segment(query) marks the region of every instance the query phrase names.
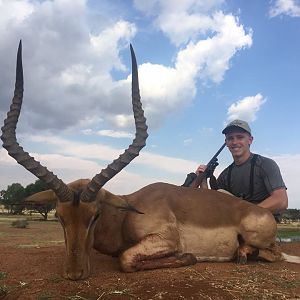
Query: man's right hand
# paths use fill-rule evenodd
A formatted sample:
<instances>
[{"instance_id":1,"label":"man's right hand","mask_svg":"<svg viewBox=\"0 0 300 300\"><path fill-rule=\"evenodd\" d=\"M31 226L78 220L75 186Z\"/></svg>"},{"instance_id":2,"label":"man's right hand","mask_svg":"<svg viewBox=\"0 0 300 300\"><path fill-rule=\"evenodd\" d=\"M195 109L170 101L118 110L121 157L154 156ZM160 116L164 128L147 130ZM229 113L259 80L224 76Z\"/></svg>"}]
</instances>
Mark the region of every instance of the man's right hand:
<instances>
[{"instance_id":1,"label":"man's right hand","mask_svg":"<svg viewBox=\"0 0 300 300\"><path fill-rule=\"evenodd\" d=\"M207 167L207 165L199 165L195 173L198 175L201 173L204 173Z\"/></svg>"}]
</instances>

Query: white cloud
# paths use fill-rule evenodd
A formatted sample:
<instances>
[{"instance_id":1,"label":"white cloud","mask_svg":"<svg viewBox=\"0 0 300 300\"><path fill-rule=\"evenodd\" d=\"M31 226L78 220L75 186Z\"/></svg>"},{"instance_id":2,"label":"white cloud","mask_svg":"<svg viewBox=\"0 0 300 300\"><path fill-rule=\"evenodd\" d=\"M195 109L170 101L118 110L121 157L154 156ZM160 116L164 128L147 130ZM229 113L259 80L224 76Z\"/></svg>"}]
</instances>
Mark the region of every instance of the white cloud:
<instances>
[{"instance_id":1,"label":"white cloud","mask_svg":"<svg viewBox=\"0 0 300 300\"><path fill-rule=\"evenodd\" d=\"M63 155L72 156L84 159L95 159L99 160L110 161L118 157L122 153L123 149L118 149L108 146L94 143L90 144L80 143L82 142L76 142L65 139L55 136L50 135L46 136L34 135L36 136L30 136L25 139L27 143L33 142L42 145L47 145L47 150L56 153Z\"/></svg>"},{"instance_id":2,"label":"white cloud","mask_svg":"<svg viewBox=\"0 0 300 300\"><path fill-rule=\"evenodd\" d=\"M92 144L88 145L80 142L73 142L56 137L50 136L21 136L28 143L34 142L34 148L45 147L48 153L30 153L36 160L40 162L65 182L69 182L79 178L90 178L101 171L108 163L117 158L125 150L99 144ZM180 183L180 180L184 180L186 174L190 172L196 168L197 162L146 152L143 149L139 156L132 161L130 170L129 172L126 168L111 181L106 187L116 193L132 192L146 184L157 181L174 182ZM8 156L5 149L1 149L0 154L0 166L2 171L0 173L0 189L6 188L7 185L13 182L19 182L25 186L36 179L22 167L17 165L14 159ZM153 170L146 175L141 175L137 172L131 170L148 167ZM127 182L124 188L124 182ZM98 161L102 161L100 165ZM51 153L52 151L56 154Z\"/></svg>"},{"instance_id":3,"label":"white cloud","mask_svg":"<svg viewBox=\"0 0 300 300\"><path fill-rule=\"evenodd\" d=\"M192 138L188 138L183 140L183 145L186 146L190 146L192 144L193 140Z\"/></svg>"},{"instance_id":4,"label":"white cloud","mask_svg":"<svg viewBox=\"0 0 300 300\"><path fill-rule=\"evenodd\" d=\"M124 150L100 144L87 144L80 142L75 142L52 136L31 136L26 138L26 142L30 141L42 144L44 147L46 144L48 152L52 150L60 155L74 157L89 160L101 160L110 162L118 157ZM147 165L171 173L179 173L184 174L189 170L194 169L197 163L186 160L155 154L142 150L139 156L133 161L137 164ZM127 147L131 143L129 140Z\"/></svg>"},{"instance_id":5,"label":"white cloud","mask_svg":"<svg viewBox=\"0 0 300 300\"><path fill-rule=\"evenodd\" d=\"M204 34L214 29L214 20L209 15L210 11L214 11L218 9L224 1L222 0L212 0L208 1L196 0L167 0L145 1L141 1L135 0L134 3L137 8L144 13L156 17L154 22L159 30L160 30L177 46L183 43L187 43L192 39L199 38L199 34Z\"/></svg>"},{"instance_id":6,"label":"white cloud","mask_svg":"<svg viewBox=\"0 0 300 300\"><path fill-rule=\"evenodd\" d=\"M240 25L237 19L231 15L225 15L222 13L217 13L215 16L215 21L217 25L218 31L213 37L198 41L197 43L190 42L186 48L178 53L176 64L177 67L181 72L194 74L205 80L209 79L217 83L221 81L225 73L229 68L229 64L230 60L238 50L243 49L252 45L252 32L246 33L242 25Z\"/></svg>"},{"instance_id":7,"label":"white cloud","mask_svg":"<svg viewBox=\"0 0 300 300\"><path fill-rule=\"evenodd\" d=\"M213 134L214 130L213 128L209 127L203 127L199 129L199 134L200 132L201 136L208 137L206 136L211 136Z\"/></svg>"},{"instance_id":8,"label":"white cloud","mask_svg":"<svg viewBox=\"0 0 300 300\"><path fill-rule=\"evenodd\" d=\"M237 19L231 15L225 15L222 13L215 14L215 22L219 31L215 33L212 37L194 42L190 42L187 46L182 48L177 54L174 67L168 67L160 65L148 63L142 64L139 68L140 83L142 95L142 99L146 109L146 114L150 122L150 128L159 126L163 119L163 116L169 113L187 105L191 102L196 94L197 90L196 86L199 80L218 83L222 81L225 73L230 67L230 62L233 56L240 50L251 46L252 42L252 32L246 33L242 25L239 24Z\"/></svg>"},{"instance_id":9,"label":"white cloud","mask_svg":"<svg viewBox=\"0 0 300 300\"><path fill-rule=\"evenodd\" d=\"M266 101L266 100L259 92L257 95L253 96L249 96L242 99L232 104L231 105L228 109L227 114L227 122L229 122L236 119L240 119L244 120L248 122L252 122L256 119L256 115L258 111L259 111L261 107Z\"/></svg>"},{"instance_id":10,"label":"white cloud","mask_svg":"<svg viewBox=\"0 0 300 300\"><path fill-rule=\"evenodd\" d=\"M74 142L59 137L51 136L27 136L21 135L20 140L24 141L24 147L34 142L33 148L44 147L48 153L31 153L35 158L66 182L70 182L79 178L91 178L110 162L121 154L124 150L109 146L98 144L87 144L80 142ZM143 149L140 154L130 165L129 172L127 167L104 187L115 193L128 193L138 189L147 184L158 181L171 182L177 184L181 184L184 180L186 174L194 170L197 166L199 162L147 152ZM281 154L283 155L273 156L267 155L276 161L281 169L284 180L288 188L289 204L290 208L300 207L300 200L298 196L298 177L299 171L297 166L300 164L300 154ZM19 182L24 185L34 182L36 178L21 166L16 163L15 160L8 155L6 150L2 148L0 151L0 190L5 188L10 184L14 182ZM140 174L139 168L146 168L153 171L148 171L143 175ZM216 176L220 173L225 166L221 164L216 171Z\"/></svg>"},{"instance_id":11,"label":"white cloud","mask_svg":"<svg viewBox=\"0 0 300 300\"><path fill-rule=\"evenodd\" d=\"M6 150L7 149L1 148L0 151L0 165L6 165L8 166L14 164L14 160L9 156Z\"/></svg>"},{"instance_id":12,"label":"white cloud","mask_svg":"<svg viewBox=\"0 0 300 300\"><path fill-rule=\"evenodd\" d=\"M299 167L298 167L300 163L300 154L284 154L276 156L270 157L275 160L279 166L280 167L283 178L287 187L287 191L289 199L289 208L299 208L300 206L299 189Z\"/></svg>"},{"instance_id":13,"label":"white cloud","mask_svg":"<svg viewBox=\"0 0 300 300\"><path fill-rule=\"evenodd\" d=\"M80 178L91 178L98 173L99 173L104 166L89 160L57 154L38 154L34 153L33 156L65 182L68 183ZM106 189L118 194L124 194L132 192L146 185L159 180L163 181L163 178L159 174L154 177L148 176L142 176L134 172L130 172L125 169L118 174L110 181L105 186ZM0 166L1 170L0 175L0 190L8 188L7 186L17 182L22 184L24 186L34 182L37 178L15 162L16 161L7 155L8 161L6 161L6 154L4 151L0 151Z\"/></svg>"},{"instance_id":14,"label":"white cloud","mask_svg":"<svg viewBox=\"0 0 300 300\"><path fill-rule=\"evenodd\" d=\"M274 4L270 7L269 13L270 17L275 17L282 14L287 15L291 17L300 17L300 2L297 0L276 0Z\"/></svg>"},{"instance_id":15,"label":"white cloud","mask_svg":"<svg viewBox=\"0 0 300 300\"><path fill-rule=\"evenodd\" d=\"M112 23L100 24L97 31L90 27L89 18L91 13L83 0L60 0L36 2L10 0L1 2L0 17L0 33L2 40L0 47L0 66L1 70L0 93L1 98L7 99L7 103L1 100L0 109L6 111L13 92L15 55L13 54L16 50L19 37L23 39L23 61L25 77L25 86L24 105L29 105L27 110L21 114L26 114L27 126L34 128L53 130L75 127L86 120L93 120L102 116L108 121L112 114L131 114L130 107L130 88L129 84L121 88L112 80L110 72L114 69L125 71L126 67L121 60L120 53L124 48L128 49L129 42L136 33L136 26L132 23L122 20ZM8 17L4 16L6 11L14 11ZM23 6L30 7L25 14ZM128 98L128 102L123 100Z\"/></svg>"},{"instance_id":16,"label":"white cloud","mask_svg":"<svg viewBox=\"0 0 300 300\"><path fill-rule=\"evenodd\" d=\"M134 138L134 135L130 133L124 131L106 130L100 130L94 133L96 134L96 135L109 137L116 138Z\"/></svg>"},{"instance_id":17,"label":"white cloud","mask_svg":"<svg viewBox=\"0 0 300 300\"><path fill-rule=\"evenodd\" d=\"M33 156L57 175L65 182L70 182L79 178L90 178L99 172L107 163L99 163L93 160L112 160L118 157L120 150L101 145L85 145L82 143L71 143L63 139L51 138L45 139L41 137L37 137L35 141L45 145L49 151L54 144L57 154L46 154L32 153ZM186 174L192 171L197 167L198 163L194 161L180 159L175 157L170 157L142 151L139 156L131 163L130 172L126 168L109 182L105 187L115 193L122 194L133 192L147 184L154 182L161 181L180 184L184 181ZM300 163L300 154L284 154L276 156L268 156L277 162L282 172L283 177L288 189L289 203L290 208L300 208L300 202L298 190L298 176L299 172L298 167ZM17 165L16 161L8 156L5 149L0 149L0 190L5 188L10 184L14 182L18 182L24 185L34 182L36 178L21 166ZM136 168L142 165L153 168L154 172L147 172L147 175L140 175ZM221 165L217 168L215 176L219 175L222 170L225 166Z\"/></svg>"},{"instance_id":18,"label":"white cloud","mask_svg":"<svg viewBox=\"0 0 300 300\"><path fill-rule=\"evenodd\" d=\"M34 12L34 5L29 2L31 1L23 1L5 0L1 0L0 3L1 18L0 19L0 30L2 31L6 25L10 22L14 23L15 24L20 24Z\"/></svg>"},{"instance_id":19,"label":"white cloud","mask_svg":"<svg viewBox=\"0 0 300 300\"><path fill-rule=\"evenodd\" d=\"M111 62L113 62L113 67L120 70L127 70L120 60L119 55L119 51L123 48L128 46L128 41L134 37L136 33L137 29L135 25L131 23L124 21L119 21L113 26L105 29L96 36L91 34L90 39L92 50L95 55L101 57L99 58L105 57L109 67L108 70L112 67ZM119 44L120 41L124 41L123 42L122 48Z\"/></svg>"},{"instance_id":20,"label":"white cloud","mask_svg":"<svg viewBox=\"0 0 300 300\"><path fill-rule=\"evenodd\" d=\"M17 47L16 37L23 37L23 56L25 80L24 106L18 130L45 130L55 132L65 130L94 130L98 120L97 130L110 126L115 130L133 128L133 120L131 108L130 93L131 75L125 79L114 81L111 74L113 70L125 71L126 68L121 58L122 52L138 32L137 25L123 19L100 24L96 31L89 23L91 14L84 0L60 0L36 2L10 0L1 2L0 19L3 23L0 27L0 33L3 38L0 47L0 69L3 70L0 83L0 98L8 100L0 102L0 111L7 111L14 83L15 58L11 51ZM190 25L185 28L181 27L183 22L177 22L176 28L170 22L170 28L165 32L172 38L181 40L180 35L187 36L189 43L181 47L175 55L174 67L146 62L139 66L140 87L143 104L148 121L148 125L152 128L158 127L170 113L187 106L195 97L199 80L217 83L223 80L224 74L230 67L230 61L238 51L251 46L252 40L252 31L247 33L236 17L215 11L224 1L190 1L177 1L175 6L173 1L135 2L144 14L149 7L152 14L158 4L160 8L157 18L184 13ZM16 15L10 14L9 18L2 18L2 14L16 6L17 11ZM206 24L194 26L193 19L199 19ZM204 32L209 33L206 37L197 33ZM183 29L181 33L171 32L172 28L176 31ZM18 20L13 26L9 26L13 21ZM127 49L126 55L130 56Z\"/></svg>"}]
</instances>

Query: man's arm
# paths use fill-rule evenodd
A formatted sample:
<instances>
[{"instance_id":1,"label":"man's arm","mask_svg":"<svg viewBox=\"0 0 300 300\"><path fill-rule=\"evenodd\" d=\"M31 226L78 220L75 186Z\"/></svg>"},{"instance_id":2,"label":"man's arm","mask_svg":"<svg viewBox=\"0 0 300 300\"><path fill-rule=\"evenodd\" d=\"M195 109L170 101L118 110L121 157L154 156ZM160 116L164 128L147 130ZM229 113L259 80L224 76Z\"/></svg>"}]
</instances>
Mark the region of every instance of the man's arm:
<instances>
[{"instance_id":1,"label":"man's arm","mask_svg":"<svg viewBox=\"0 0 300 300\"><path fill-rule=\"evenodd\" d=\"M280 213L286 209L287 209L288 205L288 199L287 195L286 190L285 188L281 188L273 191L270 196L257 205L264 208L265 208L271 211L272 214Z\"/></svg>"}]
</instances>

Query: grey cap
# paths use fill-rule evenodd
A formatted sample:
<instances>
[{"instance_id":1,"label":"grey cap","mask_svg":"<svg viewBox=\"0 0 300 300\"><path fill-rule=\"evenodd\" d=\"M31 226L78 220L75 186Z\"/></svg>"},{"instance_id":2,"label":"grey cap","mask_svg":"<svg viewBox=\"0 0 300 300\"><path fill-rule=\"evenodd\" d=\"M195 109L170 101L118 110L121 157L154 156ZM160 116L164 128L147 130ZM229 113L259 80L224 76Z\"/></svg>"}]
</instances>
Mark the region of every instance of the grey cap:
<instances>
[{"instance_id":1,"label":"grey cap","mask_svg":"<svg viewBox=\"0 0 300 300\"><path fill-rule=\"evenodd\" d=\"M222 132L223 134L227 134L230 129L239 128L244 130L250 134L251 136L251 130L247 122L242 120L237 119L231 122L224 128Z\"/></svg>"}]
</instances>

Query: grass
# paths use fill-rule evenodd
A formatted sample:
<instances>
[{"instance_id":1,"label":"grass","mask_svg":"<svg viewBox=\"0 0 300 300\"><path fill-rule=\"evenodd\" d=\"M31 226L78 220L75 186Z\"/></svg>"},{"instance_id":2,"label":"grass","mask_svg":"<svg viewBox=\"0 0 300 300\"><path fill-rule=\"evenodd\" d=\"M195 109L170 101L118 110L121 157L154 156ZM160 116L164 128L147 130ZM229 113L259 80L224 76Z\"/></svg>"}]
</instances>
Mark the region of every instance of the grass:
<instances>
[{"instance_id":1,"label":"grass","mask_svg":"<svg viewBox=\"0 0 300 300\"><path fill-rule=\"evenodd\" d=\"M108 299L112 298L109 296L125 296L130 298L128 299L135 298L137 297L135 295L131 293L129 289L125 289L123 290L114 290L106 292L103 292L97 300L100 299Z\"/></svg>"},{"instance_id":2,"label":"grass","mask_svg":"<svg viewBox=\"0 0 300 300\"><path fill-rule=\"evenodd\" d=\"M278 227L278 234L277 232L278 237L285 238L292 237L296 237L296 236L300 237L300 228L286 227Z\"/></svg>"},{"instance_id":3,"label":"grass","mask_svg":"<svg viewBox=\"0 0 300 300\"><path fill-rule=\"evenodd\" d=\"M0 298L4 297L3 298L8 294L8 287L6 285L0 284Z\"/></svg>"},{"instance_id":4,"label":"grass","mask_svg":"<svg viewBox=\"0 0 300 300\"><path fill-rule=\"evenodd\" d=\"M284 281L279 283L279 284L282 288L287 289L295 288L300 286L300 280L288 280Z\"/></svg>"},{"instance_id":5,"label":"grass","mask_svg":"<svg viewBox=\"0 0 300 300\"><path fill-rule=\"evenodd\" d=\"M44 292L42 293L37 296L37 300L47 300L54 299L52 293L48 292Z\"/></svg>"},{"instance_id":6,"label":"grass","mask_svg":"<svg viewBox=\"0 0 300 300\"><path fill-rule=\"evenodd\" d=\"M56 274L52 274L52 276L48 278L48 281L54 283L58 283L63 281L64 280L60 275Z\"/></svg>"},{"instance_id":7,"label":"grass","mask_svg":"<svg viewBox=\"0 0 300 300\"><path fill-rule=\"evenodd\" d=\"M0 271L0 279L3 279L7 277L7 273L5 272Z\"/></svg>"}]
</instances>

